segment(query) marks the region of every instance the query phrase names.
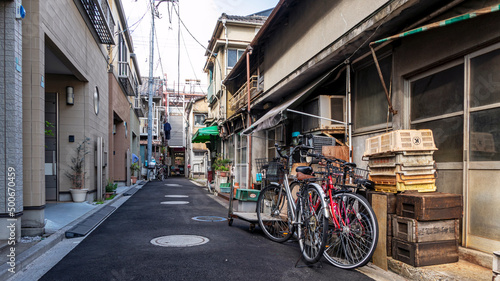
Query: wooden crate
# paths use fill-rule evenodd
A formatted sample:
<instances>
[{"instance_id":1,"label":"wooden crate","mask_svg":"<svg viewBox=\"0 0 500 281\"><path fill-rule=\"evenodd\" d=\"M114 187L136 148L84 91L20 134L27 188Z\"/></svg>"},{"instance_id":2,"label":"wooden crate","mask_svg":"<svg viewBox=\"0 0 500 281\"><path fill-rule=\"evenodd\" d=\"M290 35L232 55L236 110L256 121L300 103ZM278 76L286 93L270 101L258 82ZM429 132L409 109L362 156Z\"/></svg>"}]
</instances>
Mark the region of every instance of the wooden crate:
<instances>
[{"instance_id":1,"label":"wooden crate","mask_svg":"<svg viewBox=\"0 0 500 281\"><path fill-rule=\"evenodd\" d=\"M322 149L322 155L329 158L335 158L340 159L345 161L349 161L349 147L347 146L323 146Z\"/></svg>"},{"instance_id":2,"label":"wooden crate","mask_svg":"<svg viewBox=\"0 0 500 281\"><path fill-rule=\"evenodd\" d=\"M419 243L407 242L393 237L392 246L392 257L395 259L416 267L425 266L458 262L459 258L458 253L458 242L454 240L426 242Z\"/></svg>"},{"instance_id":3,"label":"wooden crate","mask_svg":"<svg viewBox=\"0 0 500 281\"><path fill-rule=\"evenodd\" d=\"M392 257L392 246L393 236L391 235L387 235L387 255L388 257Z\"/></svg>"},{"instance_id":4,"label":"wooden crate","mask_svg":"<svg viewBox=\"0 0 500 281\"><path fill-rule=\"evenodd\" d=\"M366 198L370 204L371 206L372 202L372 194L376 193L377 194L381 194L386 196L387 198L387 214L396 214L396 204L397 200L396 195L395 193L389 193L377 191L368 190L366 193ZM393 231L389 232L387 233L393 233L391 232Z\"/></svg>"},{"instance_id":5,"label":"wooden crate","mask_svg":"<svg viewBox=\"0 0 500 281\"><path fill-rule=\"evenodd\" d=\"M392 220L392 236L401 240L408 242L417 242L415 243L448 240L459 240L459 219L432 221L418 221L414 219L396 216L394 216Z\"/></svg>"},{"instance_id":6,"label":"wooden crate","mask_svg":"<svg viewBox=\"0 0 500 281\"><path fill-rule=\"evenodd\" d=\"M462 195L436 192L427 193L405 192L397 195L397 202L396 215L403 217L412 218L421 221L430 221L454 219L459 219L462 217L463 207Z\"/></svg>"},{"instance_id":7,"label":"wooden crate","mask_svg":"<svg viewBox=\"0 0 500 281\"><path fill-rule=\"evenodd\" d=\"M437 150L434 142L432 130L427 129L421 130L398 130L390 132L366 139L365 144L365 151L363 156L381 155L395 152L412 151L432 151Z\"/></svg>"}]
</instances>

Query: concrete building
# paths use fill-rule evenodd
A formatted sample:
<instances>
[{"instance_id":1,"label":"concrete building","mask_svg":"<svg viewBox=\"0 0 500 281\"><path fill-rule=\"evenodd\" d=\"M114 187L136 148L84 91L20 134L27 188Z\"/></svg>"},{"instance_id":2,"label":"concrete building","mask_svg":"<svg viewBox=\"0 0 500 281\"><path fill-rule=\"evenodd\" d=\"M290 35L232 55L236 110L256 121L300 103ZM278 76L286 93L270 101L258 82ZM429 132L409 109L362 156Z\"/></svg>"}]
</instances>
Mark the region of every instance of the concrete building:
<instances>
[{"instance_id":1,"label":"concrete building","mask_svg":"<svg viewBox=\"0 0 500 281\"><path fill-rule=\"evenodd\" d=\"M500 20L498 3L494 1L369 1L340 1L336 2L281 0L251 43L252 53L246 51L242 56L249 54L249 66L243 58L238 61L224 82L231 96L248 83L246 76L248 67L264 89L250 100L252 124L240 130L251 135L253 145L250 159L273 156L275 141L287 147L291 144L291 133L297 131L334 135L341 144L352 148L352 159L362 167L367 164L362 159L366 139L386 131L401 129L432 129L438 150L434 153L438 174L437 191L462 194L464 198L464 215L461 231L461 246L489 252L500 247L500 221L491 219L491 214L499 213L500 199L494 189L500 179L499 161L500 135L495 120L499 119L500 67L500 32L497 27ZM344 133L336 129L337 123L326 124L331 128L314 126L314 121L287 109L343 121L345 125L340 124ZM379 63L389 96L387 99L375 62ZM322 101L331 101L328 109L321 109ZM376 60L372 55L369 42L381 41L373 44ZM432 27L420 27L440 21ZM380 40L397 34L394 38ZM249 176L254 177L255 170Z\"/></svg>"},{"instance_id":2,"label":"concrete building","mask_svg":"<svg viewBox=\"0 0 500 281\"><path fill-rule=\"evenodd\" d=\"M47 201L69 201L73 198L70 193L73 183L65 174L71 173L72 157L76 156L76 148L82 145L85 156L83 166L82 188L87 190L86 201L92 201L102 197L105 180L110 179L109 164L116 169L121 165L120 173L114 172L120 180L128 180L126 173L127 162L110 158L110 143L117 139L108 137L114 121L131 124L133 128L118 127L121 135L130 135L131 140L120 150L121 154L128 149L138 148L133 136L139 134L137 117L131 118L130 114L135 112L132 99L124 95L134 88L135 61L129 52L133 51L129 35L124 33L127 29L120 0L106 1L63 1L15 0L0 3L2 55L0 59L3 77L0 89L6 98L0 104L3 113L0 122L0 128L4 133L1 143L1 182L12 181L16 192L3 191L10 197L1 197L6 206L0 206L1 223L5 223L10 211L17 220L16 238L22 235L43 235L45 222L44 209ZM25 19L16 18L16 8L20 9L21 1L26 12ZM6 239L7 234L4 227L0 233L0 239ZM14 210L10 209L9 200L15 201ZM125 83L121 78L126 78L132 83L131 87ZM15 170L15 179L7 173ZM112 47L119 42L124 44ZM129 51L123 53L124 47Z\"/></svg>"},{"instance_id":3,"label":"concrete building","mask_svg":"<svg viewBox=\"0 0 500 281\"><path fill-rule=\"evenodd\" d=\"M236 168L236 181L241 182L240 187L244 188L246 185L247 166L246 155L246 137L242 138L233 134L234 130L243 127L246 115L234 114L239 108L229 106L230 101L225 87L222 83L243 53L248 45L260 29L271 10L268 10L261 13L247 16L236 16L224 14L218 19L206 51L207 60L204 69L207 74L209 83L207 98L209 106L209 112L206 122L208 126L217 125L220 129L222 140L211 145L211 157L213 161L217 154L222 155L226 158L235 159L234 163ZM240 95L236 97L237 100L243 102ZM258 84L257 79L253 83ZM227 118L233 114L233 118Z\"/></svg>"},{"instance_id":4,"label":"concrete building","mask_svg":"<svg viewBox=\"0 0 500 281\"><path fill-rule=\"evenodd\" d=\"M23 212L23 162L21 158L23 151L23 125L22 121L23 116L22 65L23 58L22 47L22 18L16 18L16 7L17 1L1 1L0 6L0 50L0 87L0 130L0 234L0 240L7 240L13 234L17 241L20 237L22 216ZM7 227L14 223L15 227L11 229Z\"/></svg>"},{"instance_id":5,"label":"concrete building","mask_svg":"<svg viewBox=\"0 0 500 281\"><path fill-rule=\"evenodd\" d=\"M140 125L139 118L144 116L142 105L138 90L139 83L142 83L138 66L131 37L128 28L124 11L120 1L114 1L112 9L114 17L116 21L116 34L115 39L116 45L110 47L109 52L110 63L109 74L109 121L109 177L107 180L113 182L120 182L130 186L130 176L131 154L140 155Z\"/></svg>"},{"instance_id":6,"label":"concrete building","mask_svg":"<svg viewBox=\"0 0 500 281\"><path fill-rule=\"evenodd\" d=\"M205 127L205 120L208 115L208 105L205 97L201 97L190 102L186 108L186 114L188 122L186 148L186 158L188 177L193 178L205 178L207 173L208 156L208 150L205 143L192 143L191 141L198 130Z\"/></svg>"}]
</instances>

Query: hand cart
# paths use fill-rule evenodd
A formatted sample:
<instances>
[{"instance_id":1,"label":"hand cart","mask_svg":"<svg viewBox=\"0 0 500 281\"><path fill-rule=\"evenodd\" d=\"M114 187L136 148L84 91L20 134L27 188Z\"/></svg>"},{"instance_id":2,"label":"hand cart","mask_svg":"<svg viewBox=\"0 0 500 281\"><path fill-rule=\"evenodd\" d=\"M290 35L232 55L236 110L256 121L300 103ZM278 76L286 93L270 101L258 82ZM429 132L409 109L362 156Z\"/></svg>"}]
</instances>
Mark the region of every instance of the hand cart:
<instances>
[{"instance_id":1,"label":"hand cart","mask_svg":"<svg viewBox=\"0 0 500 281\"><path fill-rule=\"evenodd\" d=\"M257 214L255 209L253 212L242 212L240 211L234 212L233 207L234 195L235 195L233 182L234 180L234 175L233 171L231 171L230 178L230 195L229 199L228 220L228 225L232 227L233 219L235 218L240 219L246 221L250 223L249 229L252 233L255 229L255 226L258 222Z\"/></svg>"}]
</instances>

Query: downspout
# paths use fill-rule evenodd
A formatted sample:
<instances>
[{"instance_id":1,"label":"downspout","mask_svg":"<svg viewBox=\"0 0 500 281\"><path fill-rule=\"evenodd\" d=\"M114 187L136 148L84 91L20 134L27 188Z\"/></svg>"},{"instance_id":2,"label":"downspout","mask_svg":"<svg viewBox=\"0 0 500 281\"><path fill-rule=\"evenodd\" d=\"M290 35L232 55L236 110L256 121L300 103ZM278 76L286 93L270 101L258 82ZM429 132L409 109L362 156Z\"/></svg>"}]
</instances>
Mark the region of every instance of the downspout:
<instances>
[{"instance_id":1,"label":"downspout","mask_svg":"<svg viewBox=\"0 0 500 281\"><path fill-rule=\"evenodd\" d=\"M346 87L347 99L346 104L347 102L347 108L346 112L347 116L347 129L349 144L349 162L352 162L352 120L351 99L351 65L349 60L345 60L346 68Z\"/></svg>"},{"instance_id":2,"label":"downspout","mask_svg":"<svg viewBox=\"0 0 500 281\"><path fill-rule=\"evenodd\" d=\"M247 103L248 101L247 110L248 115L247 122L247 128L251 126L251 117L250 113L251 109L250 100L251 100L250 87L251 82L250 81L250 55L252 54L252 50L253 50L251 46L248 46L247 49L246 55L247 77ZM252 136L250 133L248 136L247 134L248 142L248 184L247 188L250 189L252 186Z\"/></svg>"},{"instance_id":3,"label":"downspout","mask_svg":"<svg viewBox=\"0 0 500 281\"><path fill-rule=\"evenodd\" d=\"M221 116L223 112L222 111L222 103L224 103L224 108L227 112L227 93L225 93L222 90L224 86L223 83L224 79L228 76L227 75L228 64L227 66L228 57L227 59L228 53L228 35L227 33L226 18L222 19L222 23L224 28L225 44L225 62L226 60L224 71L224 78L221 77L221 97L223 94L226 98L224 99L220 99L219 102L220 103L219 108L219 116ZM223 140L221 144L222 148L222 152L224 152L225 151L224 146L224 142ZM225 119L226 116L222 117Z\"/></svg>"}]
</instances>

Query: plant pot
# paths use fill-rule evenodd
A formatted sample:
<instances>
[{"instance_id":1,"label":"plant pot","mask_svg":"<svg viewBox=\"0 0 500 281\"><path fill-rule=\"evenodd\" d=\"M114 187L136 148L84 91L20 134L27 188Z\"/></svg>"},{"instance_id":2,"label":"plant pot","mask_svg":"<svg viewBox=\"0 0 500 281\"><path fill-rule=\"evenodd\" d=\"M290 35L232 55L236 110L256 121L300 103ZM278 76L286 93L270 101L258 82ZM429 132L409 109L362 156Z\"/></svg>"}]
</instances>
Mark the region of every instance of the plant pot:
<instances>
[{"instance_id":1,"label":"plant pot","mask_svg":"<svg viewBox=\"0 0 500 281\"><path fill-rule=\"evenodd\" d=\"M115 192L106 192L105 194L105 198L106 200L110 198L111 196L115 195Z\"/></svg>"},{"instance_id":2,"label":"plant pot","mask_svg":"<svg viewBox=\"0 0 500 281\"><path fill-rule=\"evenodd\" d=\"M134 184L137 182L137 177L135 176L131 176L131 183Z\"/></svg>"},{"instance_id":3,"label":"plant pot","mask_svg":"<svg viewBox=\"0 0 500 281\"><path fill-rule=\"evenodd\" d=\"M88 190L89 189L70 189L70 191L72 196L73 202L82 202L86 201L86 197Z\"/></svg>"},{"instance_id":4,"label":"plant pot","mask_svg":"<svg viewBox=\"0 0 500 281\"><path fill-rule=\"evenodd\" d=\"M220 171L218 172L220 177L227 177L228 172L224 171Z\"/></svg>"}]
</instances>

